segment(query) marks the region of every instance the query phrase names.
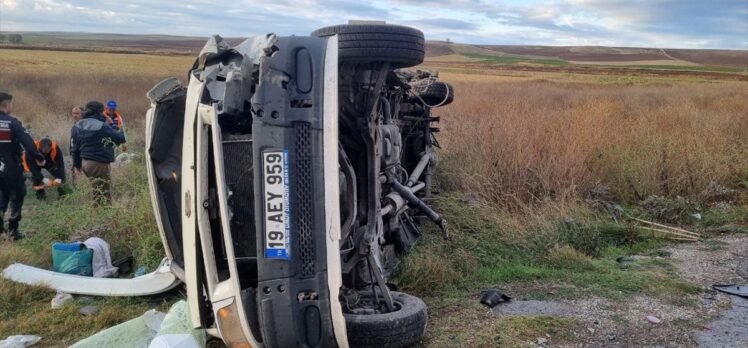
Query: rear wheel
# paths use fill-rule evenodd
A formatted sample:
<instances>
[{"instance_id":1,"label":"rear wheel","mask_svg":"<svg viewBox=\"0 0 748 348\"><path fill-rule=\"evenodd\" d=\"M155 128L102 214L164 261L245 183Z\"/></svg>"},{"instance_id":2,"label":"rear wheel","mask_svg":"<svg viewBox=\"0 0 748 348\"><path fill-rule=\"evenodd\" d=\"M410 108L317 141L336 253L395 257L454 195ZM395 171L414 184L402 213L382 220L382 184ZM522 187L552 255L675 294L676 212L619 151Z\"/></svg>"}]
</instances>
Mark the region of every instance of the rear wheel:
<instances>
[{"instance_id":1,"label":"rear wheel","mask_svg":"<svg viewBox=\"0 0 748 348\"><path fill-rule=\"evenodd\" d=\"M417 29L404 26L381 24L358 24L356 25L339 25L321 28L312 32L311 36L324 37L338 35L339 44L339 58L341 62L363 63L380 62L389 62L392 68L401 68L414 66L423 62L425 51L425 46L423 33Z\"/></svg>"},{"instance_id":2,"label":"rear wheel","mask_svg":"<svg viewBox=\"0 0 748 348\"><path fill-rule=\"evenodd\" d=\"M349 343L351 347L386 347L391 348L412 346L421 340L425 332L427 321L427 307L421 299L408 294L391 291L395 312L382 313L378 310L383 304L376 304L370 293L362 293L355 310L344 313Z\"/></svg>"}]
</instances>

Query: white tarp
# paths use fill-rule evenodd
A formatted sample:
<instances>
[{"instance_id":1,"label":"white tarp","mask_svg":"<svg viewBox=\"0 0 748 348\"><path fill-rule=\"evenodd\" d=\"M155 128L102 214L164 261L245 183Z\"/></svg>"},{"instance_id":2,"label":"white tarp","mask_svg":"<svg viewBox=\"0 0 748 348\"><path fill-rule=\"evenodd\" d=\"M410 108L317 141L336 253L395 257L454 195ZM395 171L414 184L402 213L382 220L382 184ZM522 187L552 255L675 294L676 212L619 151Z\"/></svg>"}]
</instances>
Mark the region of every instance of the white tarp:
<instances>
[{"instance_id":1,"label":"white tarp","mask_svg":"<svg viewBox=\"0 0 748 348\"><path fill-rule=\"evenodd\" d=\"M107 329L74 344L71 348L99 348L104 347L117 348L201 348L206 346L206 338L204 330L196 330L192 328L189 319L189 309L185 301L181 300L175 303L166 314L151 309L139 317Z\"/></svg>"},{"instance_id":2,"label":"white tarp","mask_svg":"<svg viewBox=\"0 0 748 348\"><path fill-rule=\"evenodd\" d=\"M118 268L113 266L111 260L109 244L101 238L95 237L90 237L83 243L86 247L93 250L92 266L93 268L93 277L104 278L113 276L118 270Z\"/></svg>"}]
</instances>

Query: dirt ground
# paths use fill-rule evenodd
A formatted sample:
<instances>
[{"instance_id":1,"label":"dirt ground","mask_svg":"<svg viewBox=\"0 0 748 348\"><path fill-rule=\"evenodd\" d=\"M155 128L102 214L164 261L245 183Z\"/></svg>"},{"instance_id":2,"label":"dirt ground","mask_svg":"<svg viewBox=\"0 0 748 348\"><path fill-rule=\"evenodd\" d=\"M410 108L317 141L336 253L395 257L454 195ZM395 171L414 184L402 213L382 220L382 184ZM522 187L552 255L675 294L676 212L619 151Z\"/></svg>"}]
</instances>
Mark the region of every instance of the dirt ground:
<instances>
[{"instance_id":1,"label":"dirt ground","mask_svg":"<svg viewBox=\"0 0 748 348\"><path fill-rule=\"evenodd\" d=\"M738 263L748 257L748 234L723 236L695 243L678 245L665 250L664 256L655 257L671 261L675 267L675 271L684 279L700 287L702 291L683 298L657 298L639 295L619 301L594 297L570 300L548 301L515 301L493 308L497 316L544 315L575 318L581 325L573 333L573 344L560 345L570 347L748 347L748 300L711 290L711 285L716 283L723 284L748 283L748 279L741 278L735 270ZM533 344L537 347L550 346L545 337L539 337ZM651 257L635 257L632 262Z\"/></svg>"}]
</instances>

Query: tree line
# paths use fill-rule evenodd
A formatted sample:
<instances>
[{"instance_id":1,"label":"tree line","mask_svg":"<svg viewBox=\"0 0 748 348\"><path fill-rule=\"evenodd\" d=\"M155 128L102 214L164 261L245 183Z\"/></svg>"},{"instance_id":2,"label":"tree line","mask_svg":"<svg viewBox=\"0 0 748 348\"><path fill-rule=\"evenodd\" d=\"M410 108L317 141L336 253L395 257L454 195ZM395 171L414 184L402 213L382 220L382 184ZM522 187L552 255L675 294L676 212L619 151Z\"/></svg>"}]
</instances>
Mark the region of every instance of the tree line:
<instances>
[{"instance_id":1,"label":"tree line","mask_svg":"<svg viewBox=\"0 0 748 348\"><path fill-rule=\"evenodd\" d=\"M20 34L6 34L0 33L0 43L5 42L13 43L17 44L18 43L22 43L24 37Z\"/></svg>"}]
</instances>

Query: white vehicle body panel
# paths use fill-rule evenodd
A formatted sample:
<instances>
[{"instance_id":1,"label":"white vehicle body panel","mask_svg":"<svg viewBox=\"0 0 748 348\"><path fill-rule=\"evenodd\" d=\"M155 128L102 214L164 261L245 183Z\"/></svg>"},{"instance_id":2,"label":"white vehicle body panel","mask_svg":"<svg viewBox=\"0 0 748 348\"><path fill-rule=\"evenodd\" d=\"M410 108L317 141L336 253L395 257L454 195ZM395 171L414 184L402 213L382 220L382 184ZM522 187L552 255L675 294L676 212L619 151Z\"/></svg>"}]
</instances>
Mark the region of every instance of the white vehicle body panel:
<instances>
[{"instance_id":1,"label":"white vehicle body panel","mask_svg":"<svg viewBox=\"0 0 748 348\"><path fill-rule=\"evenodd\" d=\"M324 95L323 110L324 114L323 127L323 148L325 188L325 223L327 234L326 239L327 249L328 285L332 301L330 301L334 333L339 347L348 348L348 343L345 320L340 301L335 301L339 296L339 291L342 285L342 276L340 256L340 241L341 237L339 191L338 140L338 35L329 38L326 51L324 67Z\"/></svg>"},{"instance_id":2,"label":"white vehicle body panel","mask_svg":"<svg viewBox=\"0 0 748 348\"><path fill-rule=\"evenodd\" d=\"M192 322L193 328L199 328L203 325L199 309L201 305L200 300L203 295L203 288L198 279L199 268L204 266L199 264L197 254L197 240L198 236L197 229L196 191L195 176L195 153L193 147L183 145L182 160L182 186L181 191L184 197L181 216L184 263L186 276L185 281L187 296L187 301L190 308L190 318ZM189 82L186 101L183 140L183 144L192 144L195 140L195 134L194 129L197 116L197 106L205 84L191 75ZM203 243L203 252L207 249Z\"/></svg>"},{"instance_id":3,"label":"white vehicle body panel","mask_svg":"<svg viewBox=\"0 0 748 348\"><path fill-rule=\"evenodd\" d=\"M60 273L42 269L18 263L8 266L3 272L3 277L13 281L29 285L46 286L58 291L74 294L97 296L147 296L162 293L171 289L178 285L180 281L171 270L171 263L168 259L164 260L156 271L142 276L129 279L107 278L98 278Z\"/></svg>"}]
</instances>

